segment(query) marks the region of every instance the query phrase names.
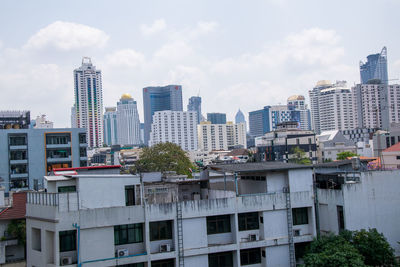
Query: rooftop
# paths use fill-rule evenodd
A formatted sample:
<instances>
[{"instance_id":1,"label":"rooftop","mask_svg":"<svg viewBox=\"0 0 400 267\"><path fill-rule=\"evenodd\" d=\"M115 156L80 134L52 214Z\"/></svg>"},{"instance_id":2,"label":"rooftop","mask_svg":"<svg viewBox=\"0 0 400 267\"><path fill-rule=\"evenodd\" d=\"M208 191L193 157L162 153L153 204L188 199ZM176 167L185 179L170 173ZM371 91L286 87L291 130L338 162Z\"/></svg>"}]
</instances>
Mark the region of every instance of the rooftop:
<instances>
[{"instance_id":1,"label":"rooftop","mask_svg":"<svg viewBox=\"0 0 400 267\"><path fill-rule=\"evenodd\" d=\"M26 192L14 192L12 195L12 206L7 208L0 212L0 220L4 220L21 219L25 218L26 210Z\"/></svg>"},{"instance_id":2,"label":"rooftop","mask_svg":"<svg viewBox=\"0 0 400 267\"><path fill-rule=\"evenodd\" d=\"M304 165L291 163L277 162L256 162L252 163L247 163L227 164L223 164L211 165L207 167L211 170L225 172L247 173L252 172L260 172L273 171L282 170L299 169L303 169L312 168L312 165Z\"/></svg>"}]
</instances>

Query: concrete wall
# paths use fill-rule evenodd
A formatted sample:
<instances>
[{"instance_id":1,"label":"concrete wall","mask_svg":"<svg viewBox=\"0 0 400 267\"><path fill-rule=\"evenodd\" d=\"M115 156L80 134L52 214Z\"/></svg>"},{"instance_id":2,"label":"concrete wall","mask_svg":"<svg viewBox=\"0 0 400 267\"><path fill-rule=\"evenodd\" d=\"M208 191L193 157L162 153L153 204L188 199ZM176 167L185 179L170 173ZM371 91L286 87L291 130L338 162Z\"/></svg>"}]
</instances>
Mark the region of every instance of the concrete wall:
<instances>
[{"instance_id":1,"label":"concrete wall","mask_svg":"<svg viewBox=\"0 0 400 267\"><path fill-rule=\"evenodd\" d=\"M185 266L196 267L203 267L208 266L208 255L201 255L197 256L185 257L184 262L185 260Z\"/></svg>"},{"instance_id":2,"label":"concrete wall","mask_svg":"<svg viewBox=\"0 0 400 267\"><path fill-rule=\"evenodd\" d=\"M270 247L266 248L266 266L283 267L291 266L290 265L290 260L289 262L290 257L289 253L289 249L288 245L284 245L282 246Z\"/></svg>"}]
</instances>

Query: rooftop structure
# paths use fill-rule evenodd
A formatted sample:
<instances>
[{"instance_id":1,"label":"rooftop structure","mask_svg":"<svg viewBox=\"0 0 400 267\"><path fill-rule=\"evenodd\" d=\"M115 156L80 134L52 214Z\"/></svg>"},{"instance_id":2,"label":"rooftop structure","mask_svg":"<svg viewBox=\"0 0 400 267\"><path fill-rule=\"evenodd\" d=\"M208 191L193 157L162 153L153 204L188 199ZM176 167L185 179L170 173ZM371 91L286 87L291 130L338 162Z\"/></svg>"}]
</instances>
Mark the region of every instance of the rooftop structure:
<instances>
[{"instance_id":1,"label":"rooftop structure","mask_svg":"<svg viewBox=\"0 0 400 267\"><path fill-rule=\"evenodd\" d=\"M0 129L25 129L29 128L30 122L30 111L14 111L8 110L10 111L5 110L7 111L0 111Z\"/></svg>"}]
</instances>

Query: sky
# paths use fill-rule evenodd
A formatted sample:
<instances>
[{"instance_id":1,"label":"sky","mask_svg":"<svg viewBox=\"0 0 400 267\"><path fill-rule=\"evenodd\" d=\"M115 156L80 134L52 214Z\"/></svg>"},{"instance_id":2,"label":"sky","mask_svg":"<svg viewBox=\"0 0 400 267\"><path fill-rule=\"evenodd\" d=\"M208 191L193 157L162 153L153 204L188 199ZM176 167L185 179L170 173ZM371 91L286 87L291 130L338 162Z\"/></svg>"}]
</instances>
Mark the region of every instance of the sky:
<instances>
[{"instance_id":1,"label":"sky","mask_svg":"<svg viewBox=\"0 0 400 267\"><path fill-rule=\"evenodd\" d=\"M123 93L130 93L137 102L140 119L144 121L142 87L178 84L183 86L183 103L185 111L190 96L202 96L202 112L227 112L227 119L232 121L239 108L248 116L248 112L270 105L285 104L288 97L295 94L305 95L308 101L308 91L320 80L346 80L349 86L359 82L359 62L366 59L367 55L380 52L384 45L388 50L388 65L389 79L400 79L400 37L397 17L400 4L399 0L354 0L350 1L292 0L194 1L190 0L130 1L115 0L55 1L28 0L22 1L0 0L0 110L30 110L32 119L43 113L58 127L70 127L70 111L73 104L73 70L81 65L83 55L91 58L93 64L102 71L104 106L114 106Z\"/></svg>"}]
</instances>

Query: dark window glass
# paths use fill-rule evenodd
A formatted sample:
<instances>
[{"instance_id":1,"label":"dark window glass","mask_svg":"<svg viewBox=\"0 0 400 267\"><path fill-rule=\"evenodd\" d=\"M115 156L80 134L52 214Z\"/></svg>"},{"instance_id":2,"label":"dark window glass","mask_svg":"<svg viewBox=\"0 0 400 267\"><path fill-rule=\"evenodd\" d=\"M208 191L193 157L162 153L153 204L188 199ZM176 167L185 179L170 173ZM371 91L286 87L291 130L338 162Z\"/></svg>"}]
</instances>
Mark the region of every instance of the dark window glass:
<instances>
[{"instance_id":1,"label":"dark window glass","mask_svg":"<svg viewBox=\"0 0 400 267\"><path fill-rule=\"evenodd\" d=\"M126 206L130 206L135 205L135 194L134 189L136 188L132 185L133 186L125 186L125 194Z\"/></svg>"},{"instance_id":2,"label":"dark window glass","mask_svg":"<svg viewBox=\"0 0 400 267\"><path fill-rule=\"evenodd\" d=\"M86 142L86 134L84 133L80 133L79 136L79 143L81 144L85 144Z\"/></svg>"},{"instance_id":3,"label":"dark window glass","mask_svg":"<svg viewBox=\"0 0 400 267\"><path fill-rule=\"evenodd\" d=\"M221 253L209 254L208 258L209 262L209 267L233 267L233 257L232 252L225 252Z\"/></svg>"},{"instance_id":4,"label":"dark window glass","mask_svg":"<svg viewBox=\"0 0 400 267\"><path fill-rule=\"evenodd\" d=\"M345 228L344 219L343 206L337 206L337 210L338 224L339 231L343 231Z\"/></svg>"},{"instance_id":5,"label":"dark window glass","mask_svg":"<svg viewBox=\"0 0 400 267\"><path fill-rule=\"evenodd\" d=\"M175 259L168 259L168 260L152 261L151 263L151 267L175 267L174 260Z\"/></svg>"},{"instance_id":6,"label":"dark window glass","mask_svg":"<svg viewBox=\"0 0 400 267\"><path fill-rule=\"evenodd\" d=\"M394 145L395 143L395 138L393 135L391 138L391 145Z\"/></svg>"},{"instance_id":7,"label":"dark window glass","mask_svg":"<svg viewBox=\"0 0 400 267\"><path fill-rule=\"evenodd\" d=\"M241 250L240 253L240 257L241 265L246 265L257 264L261 263L261 249L259 248L254 248L256 249L251 249Z\"/></svg>"},{"instance_id":8,"label":"dark window glass","mask_svg":"<svg viewBox=\"0 0 400 267\"><path fill-rule=\"evenodd\" d=\"M150 222L150 241L172 239L172 221L170 220L168 221Z\"/></svg>"},{"instance_id":9,"label":"dark window glass","mask_svg":"<svg viewBox=\"0 0 400 267\"><path fill-rule=\"evenodd\" d=\"M76 186L60 186L59 188L58 186L58 191L59 193L72 192L76 192Z\"/></svg>"},{"instance_id":10,"label":"dark window glass","mask_svg":"<svg viewBox=\"0 0 400 267\"><path fill-rule=\"evenodd\" d=\"M124 244L137 243L143 242L143 224L139 223L135 224L120 225L114 226L114 240L115 245L120 245Z\"/></svg>"},{"instance_id":11,"label":"dark window glass","mask_svg":"<svg viewBox=\"0 0 400 267\"><path fill-rule=\"evenodd\" d=\"M59 238L60 252L64 252L77 250L76 249L76 230L71 230L69 231L60 231L59 234Z\"/></svg>"},{"instance_id":12,"label":"dark window glass","mask_svg":"<svg viewBox=\"0 0 400 267\"><path fill-rule=\"evenodd\" d=\"M87 151L86 147L80 147L79 152L80 150L80 157L87 157Z\"/></svg>"},{"instance_id":13,"label":"dark window glass","mask_svg":"<svg viewBox=\"0 0 400 267\"><path fill-rule=\"evenodd\" d=\"M119 267L144 267L144 263L135 263L133 264L128 264L120 265L116 265Z\"/></svg>"},{"instance_id":14,"label":"dark window glass","mask_svg":"<svg viewBox=\"0 0 400 267\"><path fill-rule=\"evenodd\" d=\"M308 210L305 206L304 208L294 208L292 209L293 219L293 225L297 225L308 224Z\"/></svg>"},{"instance_id":15,"label":"dark window glass","mask_svg":"<svg viewBox=\"0 0 400 267\"><path fill-rule=\"evenodd\" d=\"M20 135L18 136L10 136L9 139L9 143L11 146L18 145L27 145L26 139L26 135Z\"/></svg>"},{"instance_id":16,"label":"dark window glass","mask_svg":"<svg viewBox=\"0 0 400 267\"><path fill-rule=\"evenodd\" d=\"M239 227L239 231L242 231L259 229L259 225L258 214L257 212L252 212L254 213L244 213L238 214Z\"/></svg>"},{"instance_id":17,"label":"dark window glass","mask_svg":"<svg viewBox=\"0 0 400 267\"><path fill-rule=\"evenodd\" d=\"M207 234L214 234L231 232L230 217L230 215L222 215L218 216L213 216L207 217Z\"/></svg>"}]
</instances>

